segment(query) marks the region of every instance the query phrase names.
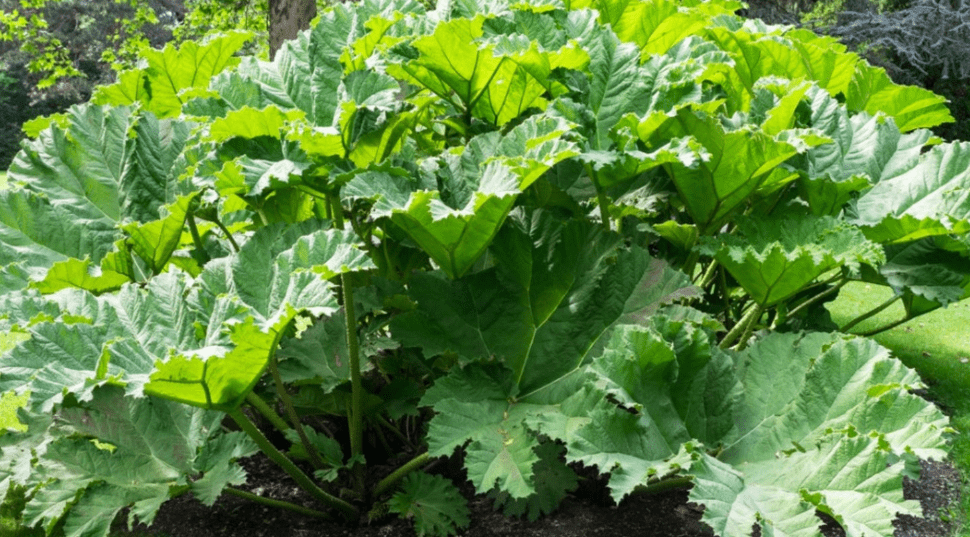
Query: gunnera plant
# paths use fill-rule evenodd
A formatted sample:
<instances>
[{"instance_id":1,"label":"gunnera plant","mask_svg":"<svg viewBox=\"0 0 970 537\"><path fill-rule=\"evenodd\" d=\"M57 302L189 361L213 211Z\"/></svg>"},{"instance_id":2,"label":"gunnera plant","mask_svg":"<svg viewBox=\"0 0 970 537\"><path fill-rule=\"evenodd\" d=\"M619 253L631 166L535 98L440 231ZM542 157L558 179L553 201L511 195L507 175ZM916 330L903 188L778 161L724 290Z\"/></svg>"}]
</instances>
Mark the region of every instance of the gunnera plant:
<instances>
[{"instance_id":1,"label":"gunnera plant","mask_svg":"<svg viewBox=\"0 0 970 537\"><path fill-rule=\"evenodd\" d=\"M910 319L970 295L970 143L943 143L925 129L952 120L942 98L922 88L901 86L830 37L735 17L740 2L685 0L455 0L429 10L414 0L368 0L327 8L313 28L283 46L271 62L237 54L249 37L238 32L144 53L144 63L66 114L31 124L32 136L9 169L10 188L0 194L0 327L18 342L0 356L0 392L22 394L25 429L0 434L0 495L26 499L19 514L23 525L70 537L104 537L117 514L150 524L165 501L188 494L209 506L226 493L316 517L338 516L354 524L366 513L390 513L412 520L419 535L450 535L468 524L466 500L447 477L430 473L431 460L458 455L475 492L490 495L509 516L551 513L574 485L579 464L605 474L612 499L682 486L718 536L817 535L826 513L851 537L892 535L894 516L920 514L920 505L903 497L903 476L918 470L917 458L944 458L948 421L938 408L914 394L921 379L871 339L836 332L821 313L823 304L853 279L889 285ZM263 497L241 488L248 477L239 461L253 455L276 462L313 500L309 506Z\"/></svg>"}]
</instances>

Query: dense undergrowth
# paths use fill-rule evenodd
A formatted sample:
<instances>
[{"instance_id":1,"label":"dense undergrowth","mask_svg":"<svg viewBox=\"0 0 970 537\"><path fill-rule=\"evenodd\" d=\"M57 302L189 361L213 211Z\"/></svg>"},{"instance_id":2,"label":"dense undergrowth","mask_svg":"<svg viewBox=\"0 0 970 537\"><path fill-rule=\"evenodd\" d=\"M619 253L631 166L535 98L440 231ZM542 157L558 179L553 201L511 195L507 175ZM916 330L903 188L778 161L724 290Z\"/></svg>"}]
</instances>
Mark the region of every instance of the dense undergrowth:
<instances>
[{"instance_id":1,"label":"dense undergrowth","mask_svg":"<svg viewBox=\"0 0 970 537\"><path fill-rule=\"evenodd\" d=\"M350 522L375 509L413 519L418 535L446 535L467 524L467 510L453 483L421 470L429 460L461 451L470 482L510 514L537 517L552 511L574 484L576 464L607 474L613 500L672 486L690 487L690 500L705 506L703 522L720 535L817 535L820 511L836 519L849 535L891 535L896 514L920 514L919 504L902 498L902 477L918 470L917 458L944 458L949 419L913 392L921 378L873 340L838 333L823 305L852 280L889 285L908 320L970 296L970 144L942 142L925 129L951 120L942 98L920 88L899 86L830 38L734 17L738 3L721 1L443 2L434 12L407 0L337 5L269 62L234 55L248 37L238 33L145 54L145 64L63 116L30 124L32 137L9 169L10 188L0 194L0 282L4 330L23 339L0 357L0 391L28 395L20 416L27 428L0 436L0 494L23 494L22 524L72 536L105 535L118 511L149 524L165 500L187 493L208 505L246 480L238 460L260 451L282 467L319 505L275 504L313 516L342 516ZM410 457L393 470L376 472L400 452ZM888 306L887 302L841 327L846 331Z\"/></svg>"}]
</instances>

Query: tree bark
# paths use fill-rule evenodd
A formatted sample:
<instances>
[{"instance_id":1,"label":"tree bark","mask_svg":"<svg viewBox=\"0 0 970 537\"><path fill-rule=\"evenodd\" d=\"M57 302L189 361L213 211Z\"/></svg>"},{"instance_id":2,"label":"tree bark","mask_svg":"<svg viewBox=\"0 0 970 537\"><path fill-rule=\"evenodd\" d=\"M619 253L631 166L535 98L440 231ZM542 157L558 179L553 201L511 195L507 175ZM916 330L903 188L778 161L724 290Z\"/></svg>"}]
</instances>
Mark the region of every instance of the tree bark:
<instances>
[{"instance_id":1,"label":"tree bark","mask_svg":"<svg viewBox=\"0 0 970 537\"><path fill-rule=\"evenodd\" d=\"M270 57L274 59L277 52L285 41L296 38L299 32L308 28L312 19L317 16L316 0L269 0L269 33Z\"/></svg>"}]
</instances>

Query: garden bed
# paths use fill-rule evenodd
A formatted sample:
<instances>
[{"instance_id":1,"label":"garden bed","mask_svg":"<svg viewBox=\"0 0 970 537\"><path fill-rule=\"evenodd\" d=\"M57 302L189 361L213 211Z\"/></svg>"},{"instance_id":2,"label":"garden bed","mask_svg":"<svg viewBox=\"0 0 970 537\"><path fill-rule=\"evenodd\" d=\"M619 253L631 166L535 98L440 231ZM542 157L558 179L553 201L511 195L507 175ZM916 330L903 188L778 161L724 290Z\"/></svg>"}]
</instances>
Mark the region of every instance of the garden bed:
<instances>
[{"instance_id":1,"label":"garden bed","mask_svg":"<svg viewBox=\"0 0 970 537\"><path fill-rule=\"evenodd\" d=\"M459 534L465 537L588 537L597 535L649 537L707 537L714 534L700 522L703 510L687 502L687 490L675 490L649 495L635 495L614 506L603 483L587 472L580 488L564 501L557 512L534 522L505 516L494 509L492 500L484 496L474 496L469 503L471 513L471 526ZM211 509L189 496L183 496L164 504L152 527L136 526L133 532L119 530L114 537L306 537L324 535L331 537L409 537L415 535L412 525L394 516L379 516L369 523L364 519L357 527L312 518L260 505L238 497L223 495ZM923 460L921 478L917 481L906 479L904 483L905 498L920 500L926 518L900 516L896 521L895 537L949 537L953 532L955 523L948 509L959 500L960 475L950 464ZM266 496L312 506L312 501L266 458L257 455L244 462L250 480L243 488ZM822 528L824 537L838 537L846 535L840 526L831 521ZM461 491L470 496L471 486L466 482ZM451 468L444 468L445 474L458 473Z\"/></svg>"}]
</instances>

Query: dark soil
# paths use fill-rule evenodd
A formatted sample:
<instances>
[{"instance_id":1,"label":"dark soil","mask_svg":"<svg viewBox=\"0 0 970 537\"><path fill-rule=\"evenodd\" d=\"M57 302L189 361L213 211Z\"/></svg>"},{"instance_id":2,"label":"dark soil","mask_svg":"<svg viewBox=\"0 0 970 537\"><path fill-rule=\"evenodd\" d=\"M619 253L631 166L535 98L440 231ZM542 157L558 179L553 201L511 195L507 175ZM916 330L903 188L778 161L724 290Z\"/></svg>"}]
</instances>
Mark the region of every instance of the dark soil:
<instances>
[{"instance_id":1,"label":"dark soil","mask_svg":"<svg viewBox=\"0 0 970 537\"><path fill-rule=\"evenodd\" d=\"M482 496L472 496L470 483L464 483L463 492L470 498L471 526L459 534L468 537L590 537L598 535L614 537L709 537L714 534L700 522L703 509L687 502L687 490L680 490L628 497L618 507L612 504L603 481L593 476L584 476L583 485L564 501L557 512L535 522L506 517L493 509L492 499ZM235 496L223 495L211 509L187 495L165 503L158 514L152 527L136 526L133 532L119 531L118 536L145 537L307 537L314 536L351 537L411 537L415 534L410 524L393 516L386 516L354 526L316 519L258 504ZM940 519L959 500L961 480L960 473L947 463L924 461L920 481L905 480L904 488L906 498L920 500L926 518L899 516L895 522L895 537L950 537L954 532L953 523ZM243 462L249 475L249 482L241 488L262 495L313 507L313 502L268 460L258 455ZM830 520L822 530L825 537L845 536L843 530ZM434 468L437 473L455 474L457 464L445 465Z\"/></svg>"}]
</instances>

